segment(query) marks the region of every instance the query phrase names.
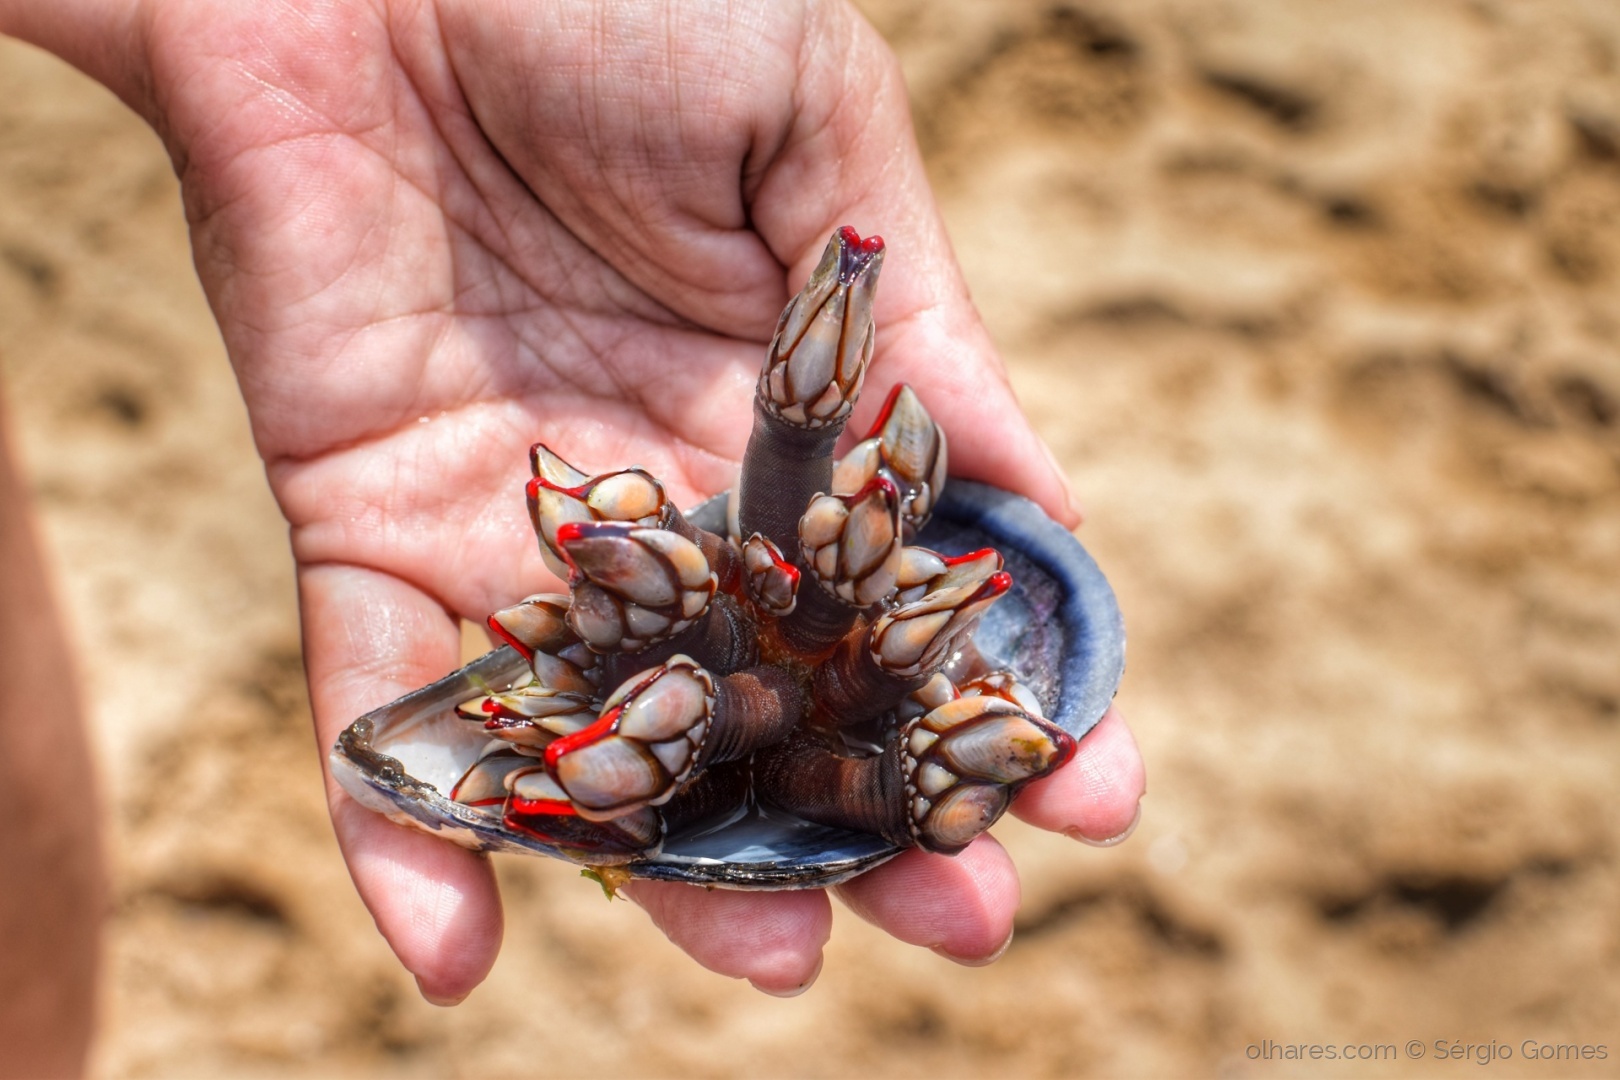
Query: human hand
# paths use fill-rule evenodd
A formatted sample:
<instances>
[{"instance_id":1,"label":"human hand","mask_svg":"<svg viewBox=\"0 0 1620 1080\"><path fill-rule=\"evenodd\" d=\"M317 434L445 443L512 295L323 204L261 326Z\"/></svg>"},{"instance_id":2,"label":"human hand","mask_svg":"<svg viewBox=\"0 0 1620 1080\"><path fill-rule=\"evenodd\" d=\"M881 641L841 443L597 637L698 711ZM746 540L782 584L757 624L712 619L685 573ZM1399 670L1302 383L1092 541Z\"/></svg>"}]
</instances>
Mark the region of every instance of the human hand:
<instances>
[{"instance_id":1,"label":"human hand","mask_svg":"<svg viewBox=\"0 0 1620 1080\"><path fill-rule=\"evenodd\" d=\"M911 381L950 436L954 471L1026 492L1066 525L1079 522L1060 475L1021 415L959 274L921 170L898 69L878 37L839 0L748 6L541 0L300 6L210 0L68 1L51 10L0 0L0 25L58 51L119 91L163 134L182 180L198 271L225 336L274 492L291 525L316 731L323 749L352 718L443 674L458 662L458 617L477 619L550 581L520 506L528 444L542 440L592 471L636 462L661 477L682 506L730 485L747 436L753 382L777 314L839 223L884 234L890 252L877 306L878 349L852 429L864 429L889 383ZM386 822L355 804L327 779L334 825L357 886L382 932L432 1001L457 1001L484 977L500 944L501 911L488 859ZM727 893L639 881L625 891L699 963L772 992L791 992L813 980L832 920L826 893ZM994 957L1008 938L1018 895L1016 872L996 841L983 836L954 860L913 851L839 889L849 907L898 936L970 963ZM1024 792L1013 811L1036 825L1101 839L1128 828L1142 790L1141 761L1121 720L1111 713L1063 770Z\"/></svg>"}]
</instances>

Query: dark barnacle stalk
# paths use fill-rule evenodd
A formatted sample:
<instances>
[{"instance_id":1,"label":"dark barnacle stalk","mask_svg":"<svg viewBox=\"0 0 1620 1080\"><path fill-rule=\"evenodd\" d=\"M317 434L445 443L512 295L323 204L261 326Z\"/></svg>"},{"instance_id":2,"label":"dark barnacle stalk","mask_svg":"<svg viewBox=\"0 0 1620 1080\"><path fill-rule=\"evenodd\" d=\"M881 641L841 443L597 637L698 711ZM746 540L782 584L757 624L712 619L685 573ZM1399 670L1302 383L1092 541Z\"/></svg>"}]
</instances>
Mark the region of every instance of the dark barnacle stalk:
<instances>
[{"instance_id":1,"label":"dark barnacle stalk","mask_svg":"<svg viewBox=\"0 0 1620 1080\"><path fill-rule=\"evenodd\" d=\"M872 307L884 246L845 227L834 235L806 286L782 313L762 371L738 494L740 544L695 527L669 501L661 481L638 467L590 475L536 443L526 497L547 564L569 581L570 595L540 594L490 616L490 628L528 661L528 677L457 707L492 740L450 793L462 805L499 814L505 826L602 863L656 852L670 830L753 797L810 820L880 835L896 844L954 853L999 817L1020 787L1073 754L1074 739L1035 714L1036 699L1009 674L961 666L973 628L1012 582L993 549L952 557L903 543L926 523L946 480L946 439L911 389L895 387L868 435L836 467L831 454L860 390L874 342ZM869 734L884 739L881 752L865 756L847 750ZM963 671L960 688L943 672Z\"/></svg>"},{"instance_id":2,"label":"dark barnacle stalk","mask_svg":"<svg viewBox=\"0 0 1620 1080\"><path fill-rule=\"evenodd\" d=\"M919 846L931 851L954 855L999 818L1022 785L1055 769L1072 755L1077 744L1066 732L1000 698L980 695L952 700L903 725L878 757L852 758L839 755L811 735L799 735L758 757L755 783L778 806L810 821L875 833L901 847Z\"/></svg>"},{"instance_id":3,"label":"dark barnacle stalk","mask_svg":"<svg viewBox=\"0 0 1620 1080\"><path fill-rule=\"evenodd\" d=\"M815 697L819 707L845 727L873 718L895 708L902 698L923 686L948 661L957 645L969 635L986 609L1011 587L1011 576L999 571L981 582L937 591L887 612L868 626L848 636L825 664L818 667L813 677Z\"/></svg>"}]
</instances>

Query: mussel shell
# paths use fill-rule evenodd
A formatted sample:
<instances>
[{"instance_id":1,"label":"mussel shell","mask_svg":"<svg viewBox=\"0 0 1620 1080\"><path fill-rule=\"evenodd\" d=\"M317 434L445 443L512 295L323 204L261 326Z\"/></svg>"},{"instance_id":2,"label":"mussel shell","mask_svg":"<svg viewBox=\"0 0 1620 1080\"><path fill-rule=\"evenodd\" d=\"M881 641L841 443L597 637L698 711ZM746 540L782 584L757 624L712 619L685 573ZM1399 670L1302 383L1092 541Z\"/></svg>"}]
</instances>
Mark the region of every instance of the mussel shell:
<instances>
[{"instance_id":1,"label":"mussel shell","mask_svg":"<svg viewBox=\"0 0 1620 1080\"><path fill-rule=\"evenodd\" d=\"M1081 543L1026 498L986 485L953 478L917 542L949 556L991 546L1002 551L1015 585L984 617L973 639L978 651L998 666L1009 667L1040 698L1046 717L1078 738L1090 730L1106 711L1124 671L1124 626L1111 588ZM360 803L395 820L437 833L472 849L538 852L584 863L604 861L558 849L503 827L498 817L452 802L445 796L488 741L479 728L453 716L454 704L515 682L528 668L515 650L503 646L451 675L364 716L343 733L330 756L335 777ZM625 864L633 876L742 889L789 889L830 886L893 858L899 850L880 838L802 822L771 811L750 810L670 836L658 856ZM700 527L725 533L725 497L717 495L685 515Z\"/></svg>"}]
</instances>

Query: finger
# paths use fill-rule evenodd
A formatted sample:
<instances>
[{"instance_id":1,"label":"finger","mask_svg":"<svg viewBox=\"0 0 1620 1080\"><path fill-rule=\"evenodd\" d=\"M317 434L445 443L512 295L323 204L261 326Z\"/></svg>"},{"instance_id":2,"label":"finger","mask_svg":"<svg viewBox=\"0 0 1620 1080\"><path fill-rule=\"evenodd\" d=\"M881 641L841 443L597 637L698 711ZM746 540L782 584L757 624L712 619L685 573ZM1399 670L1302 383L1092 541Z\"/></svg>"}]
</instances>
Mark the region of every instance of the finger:
<instances>
[{"instance_id":1,"label":"finger","mask_svg":"<svg viewBox=\"0 0 1620 1080\"><path fill-rule=\"evenodd\" d=\"M155 104L152 98L144 37L145 27L140 17L142 5L106 0L54 0L50 3L0 4L0 34L16 37L48 50L108 87L134 110L149 120L155 118Z\"/></svg>"},{"instance_id":2,"label":"finger","mask_svg":"<svg viewBox=\"0 0 1620 1080\"><path fill-rule=\"evenodd\" d=\"M948 857L914 849L834 890L841 900L859 916L905 942L926 947L954 961L971 966L986 964L998 958L1010 942L1021 892L1016 871L1005 850L991 837L983 834L957 855Z\"/></svg>"},{"instance_id":3,"label":"finger","mask_svg":"<svg viewBox=\"0 0 1620 1080\"><path fill-rule=\"evenodd\" d=\"M349 564L302 566L298 576L307 673L334 828L355 885L381 933L430 1001L446 1005L460 1000L486 976L498 952L502 931L502 913L492 871L485 857L429 835L397 825L359 806L332 781L325 754L352 719L440 677L455 666L459 653L459 627L432 598L395 577Z\"/></svg>"},{"instance_id":4,"label":"finger","mask_svg":"<svg viewBox=\"0 0 1620 1080\"><path fill-rule=\"evenodd\" d=\"M734 337L765 342L790 292L802 285L834 228L845 224L886 237L890 250L877 300L878 338L871 387L854 425L865 430L893 382L913 381L952 438L956 473L1024 492L1070 528L1080 521L1065 478L1023 416L964 282L935 204L914 138L904 81L896 59L877 33L848 5L764 5L740 20L697 5L645 19L629 8L566 0L539 12L456 2L436 8L456 79L482 131L549 212L644 294L696 325ZM517 99L505 91L512 84L527 88Z\"/></svg>"},{"instance_id":5,"label":"finger","mask_svg":"<svg viewBox=\"0 0 1620 1080\"><path fill-rule=\"evenodd\" d=\"M861 434L867 432L893 383L908 382L917 388L932 418L948 433L950 474L1023 493L1068 530L1080 526L1084 515L1066 474L1025 415L975 309L970 304L959 310L934 309L925 311L880 335L871 375L850 427Z\"/></svg>"},{"instance_id":6,"label":"finger","mask_svg":"<svg viewBox=\"0 0 1620 1080\"><path fill-rule=\"evenodd\" d=\"M1140 814L1140 802L1145 792L1145 768L1136 743L1119 710L1111 708L1094 729L1083 738L1073 759L1052 775L1029 785L1012 804L1013 815L1036 826L1100 846L1122 842L1133 831Z\"/></svg>"},{"instance_id":7,"label":"finger","mask_svg":"<svg viewBox=\"0 0 1620 1080\"><path fill-rule=\"evenodd\" d=\"M435 6L430 21L442 29L451 85L463 93L478 128L543 207L566 227L569 242L581 242L644 295L704 328L763 342L787 297L779 261L749 226L749 209L738 180L779 142L795 96L792 53L802 17L789 5L602 4L594 0L557 0L541 5L515 0L452 0Z\"/></svg>"},{"instance_id":8,"label":"finger","mask_svg":"<svg viewBox=\"0 0 1620 1080\"><path fill-rule=\"evenodd\" d=\"M704 967L728 977L747 979L759 990L777 996L793 996L809 988L821 970L822 951L831 933L831 911L825 893L819 890L764 893L704 889L676 883L638 880L627 885L620 891L642 907L671 941Z\"/></svg>"},{"instance_id":9,"label":"finger","mask_svg":"<svg viewBox=\"0 0 1620 1080\"><path fill-rule=\"evenodd\" d=\"M415 977L424 999L439 1005L456 1005L487 976L499 950L504 918L488 859L444 840L394 824L340 793L331 806L334 828L353 880L379 929L400 961Z\"/></svg>"}]
</instances>

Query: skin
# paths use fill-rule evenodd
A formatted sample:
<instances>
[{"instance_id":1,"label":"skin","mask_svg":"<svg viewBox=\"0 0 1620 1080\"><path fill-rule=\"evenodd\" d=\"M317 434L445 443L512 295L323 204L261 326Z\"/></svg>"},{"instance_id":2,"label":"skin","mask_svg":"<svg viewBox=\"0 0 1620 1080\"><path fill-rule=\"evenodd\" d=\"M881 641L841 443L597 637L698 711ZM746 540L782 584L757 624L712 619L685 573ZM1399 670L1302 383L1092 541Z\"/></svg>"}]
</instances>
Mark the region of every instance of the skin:
<instances>
[{"instance_id":1,"label":"skin","mask_svg":"<svg viewBox=\"0 0 1620 1080\"><path fill-rule=\"evenodd\" d=\"M458 624L550 584L521 506L528 444L541 439L589 471L637 462L662 477L679 504L730 486L747 437L753 384L776 317L838 224L882 233L890 248L877 303L878 349L852 429L865 431L892 382L911 381L951 437L953 470L1023 491L1070 527L1080 520L1059 470L1023 418L960 275L917 154L895 58L853 10L837 0L752 4L524 0L307 4L184 0L0 0L0 28L55 51L114 89L162 134L182 182L199 275L221 326L274 492L291 525L317 739L324 752L351 718L443 674L458 662ZM328 783L333 822L356 884L382 932L432 1002L457 1002L485 976L497 952L503 919L488 859L383 821ZM825 893L739 894L639 881L625 892L702 965L780 995L804 989L818 972L832 917ZM954 861L913 852L839 890L848 907L899 937L971 964L1004 947L1018 900L1017 874L1000 846L984 837ZM1064 770L1024 793L1014 812L1042 827L1100 840L1128 829L1143 789L1141 761L1121 720L1111 714Z\"/></svg>"},{"instance_id":2,"label":"skin","mask_svg":"<svg viewBox=\"0 0 1620 1080\"><path fill-rule=\"evenodd\" d=\"M74 1076L82 1071L93 1027L94 986L105 891L100 848L98 807L83 774L91 757L73 678L60 676L72 668L19 475L10 458L4 423L0 413L0 817L8 826L0 835L0 864L6 867L5 886L0 888L0 1048L0 1079ZM64 797L64 777L72 777L70 797Z\"/></svg>"}]
</instances>

